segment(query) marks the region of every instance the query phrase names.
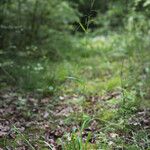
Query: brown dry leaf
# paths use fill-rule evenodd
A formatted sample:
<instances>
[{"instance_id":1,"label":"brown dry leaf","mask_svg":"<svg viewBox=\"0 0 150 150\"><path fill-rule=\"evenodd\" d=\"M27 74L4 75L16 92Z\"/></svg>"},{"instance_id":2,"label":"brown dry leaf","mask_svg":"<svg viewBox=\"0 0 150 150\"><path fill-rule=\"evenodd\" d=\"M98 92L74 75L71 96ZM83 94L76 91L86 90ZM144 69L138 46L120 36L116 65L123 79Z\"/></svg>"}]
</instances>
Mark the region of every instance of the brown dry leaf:
<instances>
[{"instance_id":1,"label":"brown dry leaf","mask_svg":"<svg viewBox=\"0 0 150 150\"><path fill-rule=\"evenodd\" d=\"M7 135L8 131L9 133L10 127L5 125L4 127L1 123L0 125L0 137L5 137L3 136Z\"/></svg>"},{"instance_id":2,"label":"brown dry leaf","mask_svg":"<svg viewBox=\"0 0 150 150\"><path fill-rule=\"evenodd\" d=\"M65 108L60 111L56 114L54 115L59 116L66 116L66 117L70 115L70 113L74 112L73 111L73 108L69 106Z\"/></svg>"},{"instance_id":3,"label":"brown dry leaf","mask_svg":"<svg viewBox=\"0 0 150 150\"><path fill-rule=\"evenodd\" d=\"M37 105L38 101L38 100L34 98L30 98L29 97L28 102L32 104L30 105Z\"/></svg>"},{"instance_id":4,"label":"brown dry leaf","mask_svg":"<svg viewBox=\"0 0 150 150\"><path fill-rule=\"evenodd\" d=\"M8 126L2 126L0 123L0 131L2 131L6 132L10 130L10 127Z\"/></svg>"},{"instance_id":5,"label":"brown dry leaf","mask_svg":"<svg viewBox=\"0 0 150 150\"><path fill-rule=\"evenodd\" d=\"M0 138L1 138L7 135L7 132L0 131Z\"/></svg>"},{"instance_id":6,"label":"brown dry leaf","mask_svg":"<svg viewBox=\"0 0 150 150\"><path fill-rule=\"evenodd\" d=\"M119 99L120 97L121 99L121 92L117 91L110 93L108 93L108 94L101 97L101 100L109 100L113 98Z\"/></svg>"},{"instance_id":7,"label":"brown dry leaf","mask_svg":"<svg viewBox=\"0 0 150 150\"><path fill-rule=\"evenodd\" d=\"M41 99L41 102L42 104L49 103L50 99L51 98L46 97L48 98L45 98Z\"/></svg>"},{"instance_id":8,"label":"brown dry leaf","mask_svg":"<svg viewBox=\"0 0 150 150\"><path fill-rule=\"evenodd\" d=\"M96 130L98 126L98 122L94 120L91 124L90 128L91 128L92 131L95 131Z\"/></svg>"}]
</instances>

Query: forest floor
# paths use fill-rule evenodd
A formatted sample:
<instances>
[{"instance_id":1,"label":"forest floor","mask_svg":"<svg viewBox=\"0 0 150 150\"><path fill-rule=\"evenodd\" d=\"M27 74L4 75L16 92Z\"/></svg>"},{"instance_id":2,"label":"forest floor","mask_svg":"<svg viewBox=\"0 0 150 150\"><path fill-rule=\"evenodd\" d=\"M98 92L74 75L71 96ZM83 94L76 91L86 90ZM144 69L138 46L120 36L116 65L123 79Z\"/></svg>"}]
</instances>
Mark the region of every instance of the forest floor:
<instances>
[{"instance_id":1,"label":"forest floor","mask_svg":"<svg viewBox=\"0 0 150 150\"><path fill-rule=\"evenodd\" d=\"M65 82L61 84L57 90L57 94L48 94L42 95L37 92L21 92L23 91L13 87L2 89L0 92L0 96L1 100L0 105L0 149L13 150L24 150L28 149L41 150L46 150L50 149L55 150L59 149L72 150L94 150L98 149L107 150L116 149L139 150L141 149L150 150L150 114L149 103L146 101L140 101L141 95L137 96L136 89L129 86L133 84L135 77L131 67L141 67L138 63L137 57L132 56L132 61L121 51L109 51L110 47L114 49L119 46L112 47L112 44L105 43L105 39L93 39L94 44L90 45L86 42L86 52L80 53L81 58L78 59L77 62L65 61L58 65L57 74L58 78L66 77L66 72L68 72ZM97 43L101 49L105 50L104 53L94 50L90 53L88 52L92 49L97 49ZM146 74L139 74L138 78L145 78ZM143 82L139 81L135 86L139 85L143 87ZM143 98L149 100L149 93ZM149 60L145 57L144 61ZM130 79L125 80L126 76ZM148 56L146 52L144 56ZM124 67L122 62L125 62Z\"/></svg>"},{"instance_id":2,"label":"forest floor","mask_svg":"<svg viewBox=\"0 0 150 150\"><path fill-rule=\"evenodd\" d=\"M115 114L112 113L119 110L119 106L115 105L109 105L110 99L114 98L118 99L120 96L120 92L109 93L103 97L95 96L89 96L89 97L81 95L65 95L58 97L59 103L54 103L52 97L47 97L39 99L33 94L24 95L15 91L14 89L7 90L1 91L1 98L3 101L2 106L0 110L0 135L2 148L10 150L15 149L20 150L29 149L62 149L62 145L65 144L65 141L70 141L72 137L71 133L72 134L76 132L79 137L80 135L79 131L81 130L82 124L85 121L90 120L89 124L83 129L82 134L82 138L85 142L87 138L90 133L89 143L88 143L87 149L97 149L97 142L108 144L110 149L116 148L120 149L124 146L122 144L130 145L134 144L133 134L140 134L135 139L139 147L149 148L149 137L145 137L144 133L148 134L150 127L150 109L140 109L135 112L128 120L128 125L131 126L129 131L124 123L122 119L118 122L119 121L110 121L111 117ZM86 104L80 105L76 102L79 100L83 100L84 99L86 100ZM96 115L100 115L100 111L101 110L105 113L100 117ZM17 100L21 100L21 103L18 103Z\"/></svg>"}]
</instances>

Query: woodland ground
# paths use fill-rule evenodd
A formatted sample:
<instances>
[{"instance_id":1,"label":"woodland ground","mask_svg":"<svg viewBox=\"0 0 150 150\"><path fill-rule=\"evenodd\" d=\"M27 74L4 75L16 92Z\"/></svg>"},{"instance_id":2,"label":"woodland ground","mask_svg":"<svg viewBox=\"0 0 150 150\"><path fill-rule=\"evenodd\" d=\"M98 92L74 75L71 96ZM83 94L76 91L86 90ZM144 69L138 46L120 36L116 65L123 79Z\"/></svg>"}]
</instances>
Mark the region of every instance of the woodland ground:
<instances>
[{"instance_id":1,"label":"woodland ground","mask_svg":"<svg viewBox=\"0 0 150 150\"><path fill-rule=\"evenodd\" d=\"M35 79L35 81L30 83L30 80L25 81L24 86L41 84L45 84L47 78L50 77L54 79L53 85L49 85L44 92L39 89L34 92L25 92L19 88L13 87L2 88L0 94L1 99L0 118L0 148L8 150L23 150L27 149L46 150L50 149L81 150L112 150L110 149L119 150L123 149L132 150L150 150L150 108L149 102L150 98L149 77L150 72L149 67L149 40L146 36L142 42L140 36L127 33L123 35L113 34L108 36L84 37L77 41L74 38L75 48L71 51L72 57L70 58L69 52L65 54L67 59L60 62L51 63L49 62L40 62L36 65L30 66L34 72L31 77L31 80Z\"/></svg>"}]
</instances>

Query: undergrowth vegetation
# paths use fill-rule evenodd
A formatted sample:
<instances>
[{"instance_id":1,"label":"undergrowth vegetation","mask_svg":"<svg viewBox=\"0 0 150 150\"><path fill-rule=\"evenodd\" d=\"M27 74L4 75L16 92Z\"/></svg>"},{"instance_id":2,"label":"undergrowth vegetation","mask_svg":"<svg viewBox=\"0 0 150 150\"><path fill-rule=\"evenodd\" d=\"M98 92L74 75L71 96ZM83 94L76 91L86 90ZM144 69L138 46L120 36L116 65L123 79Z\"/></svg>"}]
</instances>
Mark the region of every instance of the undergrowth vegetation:
<instances>
[{"instance_id":1,"label":"undergrowth vegetation","mask_svg":"<svg viewBox=\"0 0 150 150\"><path fill-rule=\"evenodd\" d=\"M11 13L16 16L16 11L21 13L24 19L19 18L22 25L22 30L11 33L3 32L5 26L1 25L0 29L5 37L0 36L4 43L0 48L2 57L0 65L1 71L1 90L0 94L1 98L0 121L0 148L21 150L25 149L54 150L58 149L67 150L109 150L113 149L134 150L150 150L150 85L150 33L149 8L150 4L148 0L143 1L137 0L127 5L131 10L124 10L123 4L119 1L114 3L111 1L108 6L106 5L104 11L102 8L94 15L88 16L88 20L85 24L85 20L81 7L85 7L84 11L89 10L88 6L83 0L69 4L67 0L62 2L58 0L54 2L30 0L26 2L21 1L12 3L5 2L1 3L5 6L1 22L6 25L10 18L14 25L18 25L16 20L11 18ZM100 4L96 1L91 1L90 6L90 13L93 6L96 10L98 8L93 3ZM74 24L77 24L80 32L73 30ZM15 41L15 36L25 40L19 42ZM33 7L34 12L30 12L26 15L26 10L33 10L29 6ZM49 19L55 22L48 23ZM7 17L4 20L3 15ZM29 28L25 27L29 24ZM16 35L19 31L19 36ZM24 8L22 11L21 6ZM0 9L4 8L0 6ZM38 21L38 17L41 22Z\"/></svg>"}]
</instances>

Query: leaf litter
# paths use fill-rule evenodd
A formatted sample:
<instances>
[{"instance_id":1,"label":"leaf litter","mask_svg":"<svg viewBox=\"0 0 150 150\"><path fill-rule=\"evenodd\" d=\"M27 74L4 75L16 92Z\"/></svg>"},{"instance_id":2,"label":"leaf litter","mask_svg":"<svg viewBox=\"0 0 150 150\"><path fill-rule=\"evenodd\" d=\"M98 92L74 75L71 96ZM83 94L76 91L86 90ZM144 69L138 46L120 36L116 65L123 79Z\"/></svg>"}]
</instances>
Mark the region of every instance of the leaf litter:
<instances>
[{"instance_id":1,"label":"leaf litter","mask_svg":"<svg viewBox=\"0 0 150 150\"><path fill-rule=\"evenodd\" d=\"M53 149L61 149L61 145L58 141L61 137L63 140L68 133L70 135L75 129L77 133L81 126L82 120L79 119L79 121L72 120L72 115L79 114L79 118L84 116L86 120L87 117L92 118L98 110L96 109L98 104L102 104L102 107L106 106L105 102L113 98L119 99L121 94L118 92L107 93L106 95L102 96L95 95L89 96L82 96L84 101L84 105L80 104L72 103L70 100L74 101L81 97L80 95L67 95L59 96L58 99L60 100L59 103L53 103L53 97L46 97L38 99L35 95L30 93L25 95L16 91L17 90L8 89L0 92L1 103L0 112L0 140L3 148L12 149L11 143L9 146L9 141L11 141L10 143L18 138L19 133L23 134L27 139L36 149L40 149L41 147L45 147L52 146ZM150 109L140 110L129 118L129 125L133 127L139 128L141 127L145 129L150 129ZM92 134L89 142L94 144L99 140L96 135L101 133L103 123L99 120L93 119L88 126L84 129L82 133L82 138L84 142L88 137L89 133ZM114 145L113 140L123 136L123 134L118 132L108 132L108 136L110 139L107 145ZM21 139L20 139L15 146L17 150L22 150L27 149L29 145ZM17 128L18 132L14 132L13 128L14 126ZM66 122L67 118L71 118L71 122ZM126 141L131 138L132 137L127 137ZM43 141L41 145L39 141Z\"/></svg>"}]
</instances>

